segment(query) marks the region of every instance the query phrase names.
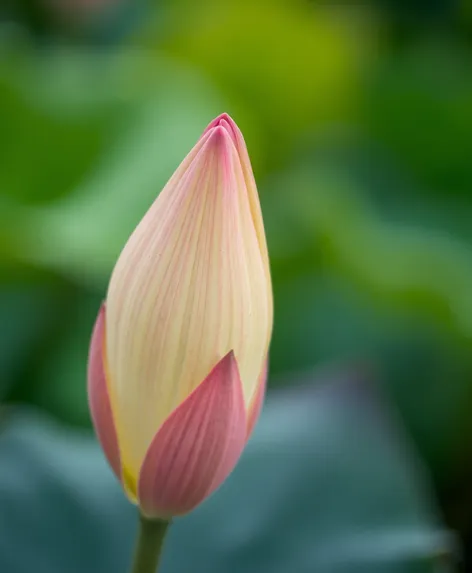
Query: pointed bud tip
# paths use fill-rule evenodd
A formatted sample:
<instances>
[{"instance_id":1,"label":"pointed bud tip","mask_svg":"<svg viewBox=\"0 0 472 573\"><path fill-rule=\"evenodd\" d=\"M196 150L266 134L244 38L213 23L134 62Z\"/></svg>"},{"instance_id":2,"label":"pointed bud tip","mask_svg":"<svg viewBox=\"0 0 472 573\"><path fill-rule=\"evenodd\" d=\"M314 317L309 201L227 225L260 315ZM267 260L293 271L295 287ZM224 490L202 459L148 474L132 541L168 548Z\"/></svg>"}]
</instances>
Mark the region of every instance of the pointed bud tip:
<instances>
[{"instance_id":1,"label":"pointed bud tip","mask_svg":"<svg viewBox=\"0 0 472 573\"><path fill-rule=\"evenodd\" d=\"M212 128L208 134L208 139L206 140L205 147L207 151L218 157L218 161L223 161L223 165L229 166L228 160L229 161L232 155L232 151L235 147L234 142L228 132L223 126L219 125ZM225 177L230 177L230 171L225 168Z\"/></svg>"},{"instance_id":2,"label":"pointed bud tip","mask_svg":"<svg viewBox=\"0 0 472 573\"><path fill-rule=\"evenodd\" d=\"M237 146L237 135L238 129L236 124L229 114L225 113L222 113L213 120L207 127L202 134L204 135L212 130L216 131L216 128L220 128L228 135L229 135L233 143Z\"/></svg>"}]
</instances>

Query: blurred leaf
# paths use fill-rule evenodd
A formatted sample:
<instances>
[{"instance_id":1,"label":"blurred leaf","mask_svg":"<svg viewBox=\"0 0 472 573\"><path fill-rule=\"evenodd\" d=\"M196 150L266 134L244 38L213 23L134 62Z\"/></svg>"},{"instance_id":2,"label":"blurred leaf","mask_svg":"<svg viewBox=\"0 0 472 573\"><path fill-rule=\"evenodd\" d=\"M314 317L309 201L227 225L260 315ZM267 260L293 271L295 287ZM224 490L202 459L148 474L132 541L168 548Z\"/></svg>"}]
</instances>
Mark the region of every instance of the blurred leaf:
<instances>
[{"instance_id":1,"label":"blurred leaf","mask_svg":"<svg viewBox=\"0 0 472 573\"><path fill-rule=\"evenodd\" d=\"M472 186L472 164L469 151L472 145L472 65L472 53L458 42L447 42L434 38L417 44L414 48L396 53L387 58L379 59L379 65L365 93L364 106L364 121L371 137L394 154L395 158L406 171L412 173L422 185L449 195L453 193L469 193Z\"/></svg>"},{"instance_id":2,"label":"blurred leaf","mask_svg":"<svg viewBox=\"0 0 472 573\"><path fill-rule=\"evenodd\" d=\"M164 49L208 73L222 90L227 98L246 137L257 173L261 164L274 167L286 162L291 155L295 139L301 134L311 133L314 126L323 128L333 122L337 123L351 117L357 106L361 76L369 61L374 39L368 20L363 18L352 9L345 15L341 9L331 10L299 0L277 0L257 2L237 0L222 2L211 0L195 3L188 0L165 2L167 10L166 32L163 36L155 31L161 24L160 20L150 27L148 44Z\"/></svg>"},{"instance_id":3,"label":"blurred leaf","mask_svg":"<svg viewBox=\"0 0 472 573\"><path fill-rule=\"evenodd\" d=\"M34 383L29 386L28 400L54 415L61 420L69 423L90 426L90 419L86 391L86 369L88 357L89 343L93 326L104 295L92 294L83 294L79 300L70 306L70 310L62 330L56 338L56 342L41 362L35 373Z\"/></svg>"},{"instance_id":4,"label":"blurred leaf","mask_svg":"<svg viewBox=\"0 0 472 573\"><path fill-rule=\"evenodd\" d=\"M41 47L69 43L93 46L114 43L121 39L139 20L143 14L146 3L141 1L135 2L128 0L70 0L66 3L59 0L2 0L0 7L0 26L7 26L12 22L30 36L32 42Z\"/></svg>"},{"instance_id":5,"label":"blurred leaf","mask_svg":"<svg viewBox=\"0 0 472 573\"><path fill-rule=\"evenodd\" d=\"M472 361L470 357L471 330L472 252L468 244L447 233L414 224L412 217L407 223L399 223L398 211L392 216L390 202L383 208L388 215L381 215L363 195L364 190L351 174L310 168L292 172L285 178L279 175L270 195L271 208L268 229L269 248L272 253L276 317L271 354L272 371L284 372L333 360L373 360L382 372L421 453L432 469L436 481L443 489L469 479L472 465L472 425L469 408L472 398ZM289 181L291 186L290 201L285 200Z\"/></svg>"},{"instance_id":6,"label":"blurred leaf","mask_svg":"<svg viewBox=\"0 0 472 573\"><path fill-rule=\"evenodd\" d=\"M68 94L64 88L74 78L67 66L73 67L75 63L73 58L64 57L59 66L57 60L51 59L48 63L40 58L31 60L23 55L10 55L0 60L0 120L3 136L0 141L0 193L10 197L16 201L37 203L59 197L78 184L100 155L109 141L112 115L111 110L103 106L92 113L84 113L82 109L77 109L72 113L63 113L61 99L73 94L71 89ZM91 83L76 81L74 88L84 91L90 88ZM90 71L90 79L99 77L95 64ZM46 89L52 95L48 102L42 95ZM79 100L77 92L72 95Z\"/></svg>"},{"instance_id":7,"label":"blurred leaf","mask_svg":"<svg viewBox=\"0 0 472 573\"><path fill-rule=\"evenodd\" d=\"M73 276L76 280L90 282L95 286L102 287L108 276L122 246L153 200L208 123L222 108L218 98L200 78L168 61L140 53L126 53L109 57L66 52L62 57L40 60L37 66L24 70L24 94L36 93L36 100L60 118L60 124L75 116L80 126L89 120L96 126L101 113L113 114L113 124L102 131L108 143L100 154L96 154L91 165L80 167L80 180L75 180L67 195L48 205L23 207L7 204L2 232L4 241L9 247L4 252L13 253L17 260L55 270ZM76 157L66 157L58 150L67 144L59 135L55 143L58 149L51 159L54 171L60 171L64 162L75 165ZM75 142L78 134L68 127L64 133ZM14 164L15 176L21 178L26 170ZM34 139L37 127L30 134L23 134L19 141ZM27 167L32 171L45 168L39 163ZM40 131L51 136L47 122ZM91 140L84 138L84 150ZM57 173L49 173L48 178L56 178ZM53 90L51 78L56 82Z\"/></svg>"},{"instance_id":8,"label":"blurred leaf","mask_svg":"<svg viewBox=\"0 0 472 573\"><path fill-rule=\"evenodd\" d=\"M141 1L135 2L128 0L94 0L93 2L81 0L70 0L66 4L60 0L39 0L45 14L48 18L48 42L55 42L67 40L86 45L104 45L108 44L115 45L127 35L134 27L144 14L146 3Z\"/></svg>"},{"instance_id":9,"label":"blurred leaf","mask_svg":"<svg viewBox=\"0 0 472 573\"><path fill-rule=\"evenodd\" d=\"M67 432L37 415L18 414L4 427L0 440L0 502L2 509L0 513L0 570L10 573L46 573L121 572L125 573L132 547L134 531L133 525L134 513L131 506L126 503L117 483L112 477L101 452L88 436Z\"/></svg>"},{"instance_id":10,"label":"blurred leaf","mask_svg":"<svg viewBox=\"0 0 472 573\"><path fill-rule=\"evenodd\" d=\"M413 33L433 23L437 26L447 26L452 24L457 16L459 11L460 0L380 0L380 2L372 3L375 8L379 6L388 8L388 17L397 24L409 30Z\"/></svg>"},{"instance_id":11,"label":"blurred leaf","mask_svg":"<svg viewBox=\"0 0 472 573\"><path fill-rule=\"evenodd\" d=\"M333 270L345 279L385 304L409 310L417 316L426 316L468 341L472 339L472 251L467 244L446 233L413 225L390 224L380 218L363 194L361 189L344 174L324 169L303 169L299 171L291 171L285 180L279 176L278 187L283 193L289 180L291 185L291 199L284 217L294 219L294 224L303 226L305 236L311 234L312 252L321 262L322 266Z\"/></svg>"},{"instance_id":12,"label":"blurred leaf","mask_svg":"<svg viewBox=\"0 0 472 573\"><path fill-rule=\"evenodd\" d=\"M421 454L433 473L435 481L443 490L468 478L472 463L472 423L469 404L472 400L472 364L469 347L430 322L419 320L406 311L372 303L372 298L336 275L321 271L316 274L312 272L278 285L275 306L276 321L271 349L271 369L275 372L286 372L296 368L308 368L323 362L342 361L368 362L383 374L388 393L394 400Z\"/></svg>"},{"instance_id":13,"label":"blurred leaf","mask_svg":"<svg viewBox=\"0 0 472 573\"><path fill-rule=\"evenodd\" d=\"M18 377L27 372L30 365L31 356L37 349L38 344L42 342L55 321L50 318L56 314L58 306L57 296L55 292L45 287L22 284L10 284L3 286L0 290L0 322L2 326L0 342L0 392L2 399L13 386Z\"/></svg>"},{"instance_id":14,"label":"blurred leaf","mask_svg":"<svg viewBox=\"0 0 472 573\"><path fill-rule=\"evenodd\" d=\"M220 490L192 514L175 522L169 533L162 566L164 572L193 571L255 572L394 573L451 571L452 537L440 526L427 480L405 439L372 386L351 375L325 376L318 391L310 387L275 393L269 398L260 422L236 471ZM66 433L40 419L17 414L0 436L0 499L0 569L10 573L117 572L126 572L131 554L134 512L128 507L97 446L85 438Z\"/></svg>"}]
</instances>

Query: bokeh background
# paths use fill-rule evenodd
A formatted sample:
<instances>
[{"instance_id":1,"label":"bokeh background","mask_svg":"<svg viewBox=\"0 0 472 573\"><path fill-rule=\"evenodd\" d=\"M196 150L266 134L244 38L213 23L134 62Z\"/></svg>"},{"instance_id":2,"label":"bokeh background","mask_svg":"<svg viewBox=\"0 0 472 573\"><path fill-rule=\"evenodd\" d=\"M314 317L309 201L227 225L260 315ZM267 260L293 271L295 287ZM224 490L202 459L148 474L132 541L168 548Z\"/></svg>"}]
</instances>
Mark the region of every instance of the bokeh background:
<instances>
[{"instance_id":1,"label":"bokeh background","mask_svg":"<svg viewBox=\"0 0 472 573\"><path fill-rule=\"evenodd\" d=\"M124 572L129 565L136 518L106 465L91 432L84 384L90 332L114 262L129 234L209 121L224 110L231 114L245 135L261 196L274 281L275 325L271 354L269 395L262 419L240 465L222 489L193 514L176 522L169 536L162 572L380 573L472 571L472 9L468 0L389 0L358 3L314 0L148 0L1 0L0 5L0 383L2 410L0 442L0 571L5 573Z\"/></svg>"}]
</instances>

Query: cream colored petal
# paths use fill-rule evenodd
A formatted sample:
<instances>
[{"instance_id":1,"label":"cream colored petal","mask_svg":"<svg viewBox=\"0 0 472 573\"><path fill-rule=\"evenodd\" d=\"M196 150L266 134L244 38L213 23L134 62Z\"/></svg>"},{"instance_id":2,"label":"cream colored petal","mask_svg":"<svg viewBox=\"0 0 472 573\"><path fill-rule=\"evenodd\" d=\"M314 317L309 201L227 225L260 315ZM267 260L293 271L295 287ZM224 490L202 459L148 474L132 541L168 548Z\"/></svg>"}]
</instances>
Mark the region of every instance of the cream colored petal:
<instances>
[{"instance_id":1,"label":"cream colored petal","mask_svg":"<svg viewBox=\"0 0 472 573\"><path fill-rule=\"evenodd\" d=\"M116 398L119 442L125 471L137 477L143 458L153 436L166 418L208 374L218 361L233 348L238 363L246 404L252 399L266 353L272 325L272 302L266 264L254 223L253 206L248 196L245 177L233 139L224 127L217 126L206 133L152 206L126 244L112 275L107 300L107 348L108 364Z\"/></svg>"},{"instance_id":2,"label":"cream colored petal","mask_svg":"<svg viewBox=\"0 0 472 573\"><path fill-rule=\"evenodd\" d=\"M242 132L232 118L227 113L223 113L210 123L204 132L204 137L212 129L217 126L224 126L231 136L237 151L246 187L247 196L252 217L266 274L268 290L267 296L272 300L272 290L268 252L260 203L254 176L248 152ZM268 348L272 332L273 309L271 304L270 311L270 319L271 327L268 334L267 347Z\"/></svg>"}]
</instances>

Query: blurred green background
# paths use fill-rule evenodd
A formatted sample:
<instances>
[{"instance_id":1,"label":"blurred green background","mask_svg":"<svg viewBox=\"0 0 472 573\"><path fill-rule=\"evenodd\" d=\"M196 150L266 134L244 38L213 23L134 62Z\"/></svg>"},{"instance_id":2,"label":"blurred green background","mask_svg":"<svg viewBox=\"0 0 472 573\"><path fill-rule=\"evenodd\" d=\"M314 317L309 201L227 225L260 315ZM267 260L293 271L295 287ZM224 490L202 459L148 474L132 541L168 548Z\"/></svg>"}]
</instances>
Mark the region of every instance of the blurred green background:
<instances>
[{"instance_id":1,"label":"blurred green background","mask_svg":"<svg viewBox=\"0 0 472 573\"><path fill-rule=\"evenodd\" d=\"M298 0L159 0L1 0L0 9L0 386L4 420L0 454L0 516L2 572L126 571L135 517L124 501L91 436L85 388L85 373L90 332L114 263L129 234L209 121L224 110L231 114L245 135L260 193L270 253L275 297L275 325L271 354L269 399L258 432L234 478L172 537L163 571L423 572L472 569L472 8L468 0L391 0L356 3ZM254 483L273 483L274 492L253 500L245 514L236 501ZM284 417L299 419L306 385L314 388L313 405L299 434ZM218 550L192 540L204 524L217 540ZM215 525L233 518L227 507L240 516L226 532ZM79 555L68 550L72 538L81 539ZM323 375L326 366L340 374ZM267 455L271 471L259 460Z\"/></svg>"}]
</instances>

